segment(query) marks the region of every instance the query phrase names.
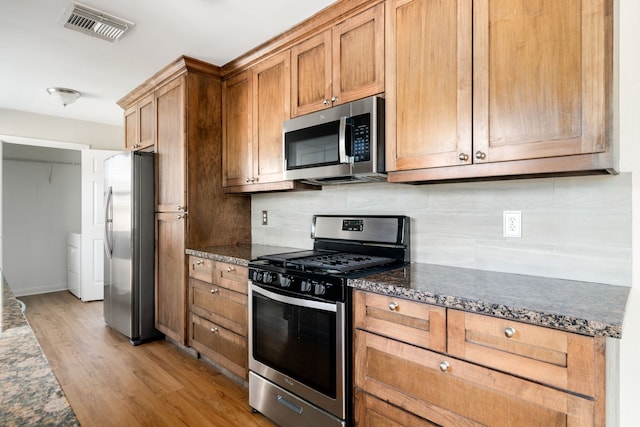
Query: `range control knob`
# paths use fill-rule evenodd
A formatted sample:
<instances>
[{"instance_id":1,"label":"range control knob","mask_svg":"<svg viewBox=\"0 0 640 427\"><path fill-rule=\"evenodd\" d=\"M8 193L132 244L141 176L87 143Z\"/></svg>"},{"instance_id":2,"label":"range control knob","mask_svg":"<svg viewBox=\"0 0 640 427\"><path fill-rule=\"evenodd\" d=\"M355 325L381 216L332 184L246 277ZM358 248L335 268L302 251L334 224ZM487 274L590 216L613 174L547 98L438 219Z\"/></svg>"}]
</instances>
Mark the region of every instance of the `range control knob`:
<instances>
[{"instance_id":1,"label":"range control knob","mask_svg":"<svg viewBox=\"0 0 640 427\"><path fill-rule=\"evenodd\" d=\"M252 281L257 282L261 282L263 278L263 273L257 270L253 270L252 273L251 277Z\"/></svg>"},{"instance_id":2,"label":"range control knob","mask_svg":"<svg viewBox=\"0 0 640 427\"><path fill-rule=\"evenodd\" d=\"M266 284L272 284L277 282L278 280L278 276L276 273L270 272L264 272L262 282Z\"/></svg>"},{"instance_id":3,"label":"range control knob","mask_svg":"<svg viewBox=\"0 0 640 427\"><path fill-rule=\"evenodd\" d=\"M291 277L283 275L280 278L280 283L281 287L286 288L290 287L291 285L292 280Z\"/></svg>"},{"instance_id":4,"label":"range control knob","mask_svg":"<svg viewBox=\"0 0 640 427\"><path fill-rule=\"evenodd\" d=\"M312 285L310 281L304 280L301 283L301 291L304 292L309 292L311 289Z\"/></svg>"},{"instance_id":5,"label":"range control knob","mask_svg":"<svg viewBox=\"0 0 640 427\"><path fill-rule=\"evenodd\" d=\"M314 289L314 294L317 295L324 295L326 291L326 286L320 283L316 283Z\"/></svg>"}]
</instances>

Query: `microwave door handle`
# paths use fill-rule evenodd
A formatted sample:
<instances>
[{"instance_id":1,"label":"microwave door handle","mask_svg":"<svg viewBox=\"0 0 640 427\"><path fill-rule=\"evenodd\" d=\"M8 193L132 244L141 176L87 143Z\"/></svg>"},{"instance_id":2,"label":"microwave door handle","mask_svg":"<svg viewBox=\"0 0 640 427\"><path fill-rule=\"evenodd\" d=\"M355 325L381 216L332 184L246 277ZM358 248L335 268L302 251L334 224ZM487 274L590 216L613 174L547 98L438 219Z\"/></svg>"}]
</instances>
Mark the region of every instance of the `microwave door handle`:
<instances>
[{"instance_id":1,"label":"microwave door handle","mask_svg":"<svg viewBox=\"0 0 640 427\"><path fill-rule=\"evenodd\" d=\"M354 159L350 155L352 150L349 150L349 154L347 151L347 144L351 144L351 138L347 138L347 116L340 117L339 126L339 162L342 164L352 163Z\"/></svg>"}]
</instances>

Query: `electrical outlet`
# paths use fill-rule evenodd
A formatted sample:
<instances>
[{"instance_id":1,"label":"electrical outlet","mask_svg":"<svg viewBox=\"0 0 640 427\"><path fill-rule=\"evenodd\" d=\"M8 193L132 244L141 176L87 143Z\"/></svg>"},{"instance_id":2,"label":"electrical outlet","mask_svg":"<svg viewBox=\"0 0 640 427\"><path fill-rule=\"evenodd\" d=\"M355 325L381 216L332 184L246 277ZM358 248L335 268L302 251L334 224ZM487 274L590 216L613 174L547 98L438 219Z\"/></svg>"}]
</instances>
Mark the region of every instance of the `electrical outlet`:
<instances>
[{"instance_id":1,"label":"electrical outlet","mask_svg":"<svg viewBox=\"0 0 640 427\"><path fill-rule=\"evenodd\" d=\"M262 210L262 217L261 224L263 225L267 225L268 223L268 211L266 210Z\"/></svg>"},{"instance_id":2,"label":"electrical outlet","mask_svg":"<svg viewBox=\"0 0 640 427\"><path fill-rule=\"evenodd\" d=\"M521 238L522 232L521 228L522 226L522 220L521 211L503 211L503 237L510 237Z\"/></svg>"}]
</instances>

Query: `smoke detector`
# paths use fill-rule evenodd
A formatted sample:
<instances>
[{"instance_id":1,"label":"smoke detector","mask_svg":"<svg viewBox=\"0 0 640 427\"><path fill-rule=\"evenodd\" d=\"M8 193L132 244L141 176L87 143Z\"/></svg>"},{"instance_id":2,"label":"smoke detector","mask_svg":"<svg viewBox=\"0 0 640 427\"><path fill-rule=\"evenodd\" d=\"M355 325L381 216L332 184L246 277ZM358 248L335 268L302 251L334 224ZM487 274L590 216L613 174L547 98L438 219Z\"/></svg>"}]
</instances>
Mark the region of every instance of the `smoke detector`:
<instances>
[{"instance_id":1,"label":"smoke detector","mask_svg":"<svg viewBox=\"0 0 640 427\"><path fill-rule=\"evenodd\" d=\"M134 23L99 10L74 2L73 2L70 7L64 18L64 27L98 38L109 41L114 42L120 39L126 31L135 25Z\"/></svg>"}]
</instances>

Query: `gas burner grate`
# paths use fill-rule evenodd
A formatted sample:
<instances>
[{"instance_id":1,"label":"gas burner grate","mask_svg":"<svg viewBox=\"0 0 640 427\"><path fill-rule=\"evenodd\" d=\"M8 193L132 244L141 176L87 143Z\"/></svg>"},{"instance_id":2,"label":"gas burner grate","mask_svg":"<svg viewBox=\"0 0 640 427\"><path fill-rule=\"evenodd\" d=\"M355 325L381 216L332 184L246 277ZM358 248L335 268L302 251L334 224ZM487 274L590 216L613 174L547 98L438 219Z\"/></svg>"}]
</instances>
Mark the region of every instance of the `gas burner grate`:
<instances>
[{"instance_id":1,"label":"gas burner grate","mask_svg":"<svg viewBox=\"0 0 640 427\"><path fill-rule=\"evenodd\" d=\"M393 258L391 258L359 254L345 253L336 253L330 254L313 256L292 261L290 263L301 267L304 269L310 268L330 272L345 272L375 267L391 263L395 261Z\"/></svg>"}]
</instances>

